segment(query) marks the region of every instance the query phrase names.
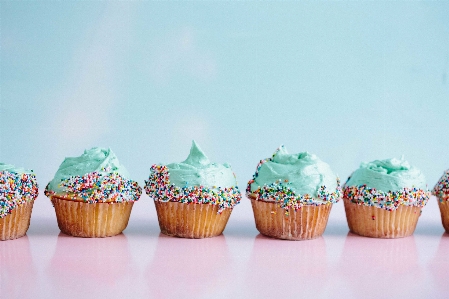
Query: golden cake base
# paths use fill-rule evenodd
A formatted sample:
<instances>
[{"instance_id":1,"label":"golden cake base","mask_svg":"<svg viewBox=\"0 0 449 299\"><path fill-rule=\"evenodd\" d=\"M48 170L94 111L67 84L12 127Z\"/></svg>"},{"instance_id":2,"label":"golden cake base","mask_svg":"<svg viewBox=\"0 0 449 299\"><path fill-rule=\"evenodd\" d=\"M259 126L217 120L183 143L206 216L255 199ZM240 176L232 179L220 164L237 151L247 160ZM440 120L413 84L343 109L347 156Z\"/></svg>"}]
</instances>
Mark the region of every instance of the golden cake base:
<instances>
[{"instance_id":1,"label":"golden cake base","mask_svg":"<svg viewBox=\"0 0 449 299\"><path fill-rule=\"evenodd\" d=\"M32 201L21 204L11 211L12 212L3 218L0 218L0 241L16 239L24 236L29 228L31 215L34 202L34 200L30 200Z\"/></svg>"},{"instance_id":2,"label":"golden cake base","mask_svg":"<svg viewBox=\"0 0 449 299\"><path fill-rule=\"evenodd\" d=\"M206 238L220 235L224 230L233 209L224 209L221 214L216 214L219 209L218 205L204 204L190 204L175 202L163 202L155 201L155 204L160 228L162 233L171 236L186 238Z\"/></svg>"},{"instance_id":3,"label":"golden cake base","mask_svg":"<svg viewBox=\"0 0 449 299\"><path fill-rule=\"evenodd\" d=\"M55 209L59 229L65 234L77 237L109 237L119 234L127 227L133 204L133 202L109 203L88 203L64 198L52 195L51 199Z\"/></svg>"},{"instance_id":4,"label":"golden cake base","mask_svg":"<svg viewBox=\"0 0 449 299\"><path fill-rule=\"evenodd\" d=\"M250 196L252 206L257 230L262 234L269 237L288 240L307 240L314 239L321 236L324 232L327 225L328 218L333 204L326 204L317 206L311 205L306 205L295 211L292 207L288 209L289 215L285 215L285 209L279 207L277 203L273 202L267 202L260 200L256 200Z\"/></svg>"},{"instance_id":5,"label":"golden cake base","mask_svg":"<svg viewBox=\"0 0 449 299\"><path fill-rule=\"evenodd\" d=\"M388 211L382 208L372 206L360 205L352 202L348 199L344 197L344 203L348 225L351 232L358 235L375 238L400 238L412 235L415 230L421 211L420 207L400 205L395 211Z\"/></svg>"}]
</instances>

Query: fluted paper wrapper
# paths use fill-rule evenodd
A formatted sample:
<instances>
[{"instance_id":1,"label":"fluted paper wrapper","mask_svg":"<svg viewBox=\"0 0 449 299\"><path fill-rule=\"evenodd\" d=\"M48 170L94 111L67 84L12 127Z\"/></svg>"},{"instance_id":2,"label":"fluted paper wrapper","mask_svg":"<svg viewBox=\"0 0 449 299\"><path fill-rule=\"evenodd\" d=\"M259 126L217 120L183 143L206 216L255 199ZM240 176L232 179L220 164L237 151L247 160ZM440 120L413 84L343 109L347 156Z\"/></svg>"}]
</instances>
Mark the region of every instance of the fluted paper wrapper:
<instances>
[{"instance_id":1,"label":"fluted paper wrapper","mask_svg":"<svg viewBox=\"0 0 449 299\"><path fill-rule=\"evenodd\" d=\"M363 236L377 238L400 238L412 235L415 230L421 211L420 207L400 205L396 210L390 211L380 208L372 206L361 205L352 202L348 199L344 197L344 203L348 225L351 232Z\"/></svg>"},{"instance_id":2,"label":"fluted paper wrapper","mask_svg":"<svg viewBox=\"0 0 449 299\"><path fill-rule=\"evenodd\" d=\"M60 229L63 233L77 237L107 237L116 235L121 233L127 226L131 212L133 202L109 203L89 203L60 198L56 196L52 196L52 200L56 213L58 225Z\"/></svg>"},{"instance_id":3,"label":"fluted paper wrapper","mask_svg":"<svg viewBox=\"0 0 449 299\"><path fill-rule=\"evenodd\" d=\"M292 207L288 209L289 215L285 215L285 209L280 207L274 202L267 202L250 198L252 205L257 230L264 235L275 238L289 240L307 240L314 239L322 235L326 227L332 204L326 204L317 206L311 205L306 205L295 211Z\"/></svg>"},{"instance_id":4,"label":"fluted paper wrapper","mask_svg":"<svg viewBox=\"0 0 449 299\"><path fill-rule=\"evenodd\" d=\"M217 205L205 204L190 204L175 202L163 202L155 201L159 224L162 233L171 236L187 238L206 238L220 235L224 230L233 209L228 208L224 209L221 214L217 214L219 208Z\"/></svg>"},{"instance_id":5,"label":"fluted paper wrapper","mask_svg":"<svg viewBox=\"0 0 449 299\"><path fill-rule=\"evenodd\" d=\"M442 223L443 226L447 234L448 232L449 234L449 206L448 195L444 195L443 197L437 197L441 215Z\"/></svg>"},{"instance_id":6,"label":"fluted paper wrapper","mask_svg":"<svg viewBox=\"0 0 449 299\"><path fill-rule=\"evenodd\" d=\"M32 201L21 204L12 210L10 214L0 219L0 240L10 240L19 238L25 235L30 225L30 221L34 200L30 200Z\"/></svg>"}]
</instances>

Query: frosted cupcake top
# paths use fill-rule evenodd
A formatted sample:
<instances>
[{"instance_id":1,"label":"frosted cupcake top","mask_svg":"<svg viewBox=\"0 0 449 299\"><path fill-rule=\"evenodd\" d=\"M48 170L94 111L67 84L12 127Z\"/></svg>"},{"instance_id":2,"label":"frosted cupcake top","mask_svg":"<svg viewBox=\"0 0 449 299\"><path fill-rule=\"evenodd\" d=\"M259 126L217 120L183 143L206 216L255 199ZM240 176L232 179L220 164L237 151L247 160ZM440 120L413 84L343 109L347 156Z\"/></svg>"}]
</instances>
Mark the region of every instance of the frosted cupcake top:
<instances>
[{"instance_id":1,"label":"frosted cupcake top","mask_svg":"<svg viewBox=\"0 0 449 299\"><path fill-rule=\"evenodd\" d=\"M366 163L361 163L360 168L355 171L348 180L345 185L350 186L366 185L367 187L372 188L386 192L391 191L396 191L407 188L427 189L425 177L420 170L412 166L405 159L401 159L391 158L393 159L377 160Z\"/></svg>"},{"instance_id":2,"label":"frosted cupcake top","mask_svg":"<svg viewBox=\"0 0 449 299\"><path fill-rule=\"evenodd\" d=\"M192 144L189 155L185 161L178 163L172 163L167 165L170 173L170 182L176 186L181 187L203 186L211 188L222 187L233 187L237 185L236 179L230 165L226 163L222 164L215 163L211 163L208 158L200 148L196 142L192 140Z\"/></svg>"},{"instance_id":3,"label":"frosted cupcake top","mask_svg":"<svg viewBox=\"0 0 449 299\"><path fill-rule=\"evenodd\" d=\"M401 159L391 158L393 159L377 160L367 163L362 163L359 168L350 176L345 184L345 197L349 198L354 202L380 207L389 210L394 210L400 205L410 205L423 207L427 202L430 195L427 189L426 181L424 176L420 170L410 165L407 161L402 158Z\"/></svg>"},{"instance_id":4,"label":"frosted cupcake top","mask_svg":"<svg viewBox=\"0 0 449 299\"><path fill-rule=\"evenodd\" d=\"M436 196L438 196L440 200L444 199L442 198L449 195L449 170L446 170L443 175L436 184L433 189L433 194ZM449 197L447 197L446 200L449 200Z\"/></svg>"},{"instance_id":5,"label":"frosted cupcake top","mask_svg":"<svg viewBox=\"0 0 449 299\"><path fill-rule=\"evenodd\" d=\"M0 170L1 172L6 171L20 175L25 174L31 174L34 172L31 170L27 170L23 168L14 166L14 165L2 163L0 163Z\"/></svg>"},{"instance_id":6,"label":"frosted cupcake top","mask_svg":"<svg viewBox=\"0 0 449 299\"><path fill-rule=\"evenodd\" d=\"M0 218L6 217L9 214L19 205L36 199L38 195L38 186L35 175L31 170L27 170L8 164L0 163Z\"/></svg>"},{"instance_id":7,"label":"frosted cupcake top","mask_svg":"<svg viewBox=\"0 0 449 299\"><path fill-rule=\"evenodd\" d=\"M64 159L54 177L47 186L45 192L46 196L57 195L62 196L77 200L81 199L86 202L92 203L101 202L112 202L137 201L141 194L141 189L136 182L129 179L129 174L123 165L120 164L115 154L109 149L95 147L89 150L85 150L81 156L77 157L68 157Z\"/></svg>"},{"instance_id":8,"label":"frosted cupcake top","mask_svg":"<svg viewBox=\"0 0 449 299\"><path fill-rule=\"evenodd\" d=\"M257 200L272 201L279 202L281 207L287 209L291 207L298 209L303 205L319 205L329 203L335 203L341 198L341 191L338 179L328 164L322 161L315 155L307 152L303 152L296 154L289 154L285 147L281 145L271 157L260 161L252 180L248 181L247 192L249 196L255 196Z\"/></svg>"},{"instance_id":9,"label":"frosted cupcake top","mask_svg":"<svg viewBox=\"0 0 449 299\"><path fill-rule=\"evenodd\" d=\"M211 163L207 157L194 140L189 155L185 161L178 163L173 163L166 165L153 165L150 170L150 174L145 187L146 193L156 201L160 201L165 202L170 201L186 203L213 204L219 206L219 213L225 208L232 208L241 201L241 195L237 185L236 178L229 164Z\"/></svg>"}]
</instances>

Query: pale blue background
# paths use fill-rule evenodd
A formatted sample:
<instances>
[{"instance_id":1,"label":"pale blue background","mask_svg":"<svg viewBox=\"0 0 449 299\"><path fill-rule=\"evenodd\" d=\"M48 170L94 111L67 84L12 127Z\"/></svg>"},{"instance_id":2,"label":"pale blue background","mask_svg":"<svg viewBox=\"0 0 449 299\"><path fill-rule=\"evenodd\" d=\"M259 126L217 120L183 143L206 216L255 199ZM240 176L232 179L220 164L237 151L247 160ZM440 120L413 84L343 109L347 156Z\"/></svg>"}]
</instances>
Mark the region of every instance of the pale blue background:
<instances>
[{"instance_id":1,"label":"pale blue background","mask_svg":"<svg viewBox=\"0 0 449 299\"><path fill-rule=\"evenodd\" d=\"M72 2L1 2L1 58L0 161L34 169L43 188L51 178L65 156L79 156L84 149L94 146L111 147L134 178L142 184L148 175L151 164L177 162L186 159L192 139L196 139L211 160L232 164L243 191L259 160L269 156L282 143L292 152L311 151L328 163L343 180L363 161L402 156L423 171L431 188L449 165L448 151L449 99L449 1L421 2Z\"/></svg>"},{"instance_id":2,"label":"pale blue background","mask_svg":"<svg viewBox=\"0 0 449 299\"><path fill-rule=\"evenodd\" d=\"M245 198L233 211L223 237L213 238L219 243L185 243L180 240L158 237L157 217L152 200L145 195L135 204L126 234L103 241L73 240L58 234L54 210L42 190L66 156L77 156L92 146L110 147L140 185L148 176L151 164L177 162L186 159L193 137L213 161L231 163L243 192L259 160L268 157L282 142L292 152L311 151L326 161L343 180L364 161L404 156L425 173L431 188L449 165L449 1L415 2L119 2L26 1L4 2L0 1L0 161L35 169L42 192L34 205L28 237L17 243L6 242L2 248L16 250L22 259L7 259L2 278L18 278L19 283L6 286L6 294L12 290L42 298L75 296L85 298L95 295L144 297L197 292L197 297L251 297L270 288L260 288L260 276L296 277L294 288L286 279L271 289L284 298L298 290L306 293L318 286L313 296L349 298L365 292L367 296L443 297L447 293L447 241L440 223L437 201L433 198L423 210L414 237L397 240L393 244L349 236L342 202L333 206L324 238L304 243L273 243L257 235L249 201ZM156 288L162 274L171 274L179 263L183 267L168 288ZM195 275L195 270L211 280L180 279L182 274ZM110 270L110 264L115 266L108 280L92 276ZM371 278L383 287L370 294ZM356 284L353 277L369 278ZM92 252L91 258L82 257L87 252ZM94 273L84 277L86 269Z\"/></svg>"}]
</instances>

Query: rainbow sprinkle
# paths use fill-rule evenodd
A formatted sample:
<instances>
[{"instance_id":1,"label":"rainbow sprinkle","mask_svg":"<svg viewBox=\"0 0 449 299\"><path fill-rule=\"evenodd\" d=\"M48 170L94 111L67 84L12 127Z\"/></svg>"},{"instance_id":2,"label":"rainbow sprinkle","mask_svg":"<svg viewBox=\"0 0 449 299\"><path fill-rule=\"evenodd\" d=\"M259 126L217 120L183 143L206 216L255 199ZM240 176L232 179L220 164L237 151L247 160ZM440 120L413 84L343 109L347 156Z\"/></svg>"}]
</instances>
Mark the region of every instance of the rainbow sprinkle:
<instances>
[{"instance_id":1,"label":"rainbow sprinkle","mask_svg":"<svg viewBox=\"0 0 449 299\"><path fill-rule=\"evenodd\" d=\"M156 201L163 202L167 202L169 201L190 204L205 204L218 205L219 209L217 213L221 214L223 210L228 208L232 209L241 201L241 194L237 186L233 187L223 188L219 187L209 188L202 186L183 187L181 188L170 183L170 177L168 167L164 165L153 165L150 170L149 179L145 183L145 190L148 196L152 197Z\"/></svg>"},{"instance_id":2,"label":"rainbow sprinkle","mask_svg":"<svg viewBox=\"0 0 449 299\"><path fill-rule=\"evenodd\" d=\"M132 201L138 201L141 195L142 190L138 183L132 180L126 179L117 173L110 173L106 175L97 172L93 172L82 176L73 176L67 179L61 181L60 186L67 195L66 197L72 199L80 198L87 203L96 203L109 202L116 203ZM54 191L48 189L48 184L44 193L48 198L56 194Z\"/></svg>"},{"instance_id":3,"label":"rainbow sprinkle","mask_svg":"<svg viewBox=\"0 0 449 299\"><path fill-rule=\"evenodd\" d=\"M369 206L373 206L391 211L396 210L401 205L421 207L421 208L425 206L430 197L430 192L421 189L413 188L403 188L402 190L385 192L373 188L369 188L365 185L361 185L359 186L349 186L351 187L344 186L344 198L349 200L354 203Z\"/></svg>"},{"instance_id":4,"label":"rainbow sprinkle","mask_svg":"<svg viewBox=\"0 0 449 299\"><path fill-rule=\"evenodd\" d=\"M38 185L34 174L19 174L14 172L4 171L0 171L0 218L4 218L9 214L19 205L36 199L38 195Z\"/></svg>"},{"instance_id":5,"label":"rainbow sprinkle","mask_svg":"<svg viewBox=\"0 0 449 299\"><path fill-rule=\"evenodd\" d=\"M256 200L268 201L273 201L279 204L280 207L286 210L286 214L288 213L288 209L292 208L296 211L305 205L313 205L317 206L325 204L336 203L341 199L342 192L339 181L337 179L337 188L335 192L330 192L325 186L321 186L317 192L317 196L320 200L318 201L313 197L308 194L302 195L298 195L289 187L284 184L279 179L278 183L274 183L260 187L256 190L247 194L247 195L251 194L256 195Z\"/></svg>"},{"instance_id":6,"label":"rainbow sprinkle","mask_svg":"<svg viewBox=\"0 0 449 299\"><path fill-rule=\"evenodd\" d=\"M289 209L292 208L296 211L305 205L313 205L317 206L325 204L336 203L342 198L342 192L339 179L337 177L337 188L333 193L325 186L321 186L317 192L317 200L309 194L301 195L295 193L291 188L287 186L288 181L279 180L269 185L265 185L252 192L251 191L251 184L255 182L256 178L258 177L259 171L263 164L269 161L272 161L274 157L280 149L279 147L271 157L260 161L257 166L256 171L252 179L248 182L246 190L247 197L252 194L256 196L256 200L269 201L267 202L273 201L277 203L279 207L285 209L285 214L289 215Z\"/></svg>"},{"instance_id":7,"label":"rainbow sprinkle","mask_svg":"<svg viewBox=\"0 0 449 299\"><path fill-rule=\"evenodd\" d=\"M449 199L449 170L446 170L445 172L433 189L432 193L439 198L440 201L443 202L444 197L447 202Z\"/></svg>"}]
</instances>

